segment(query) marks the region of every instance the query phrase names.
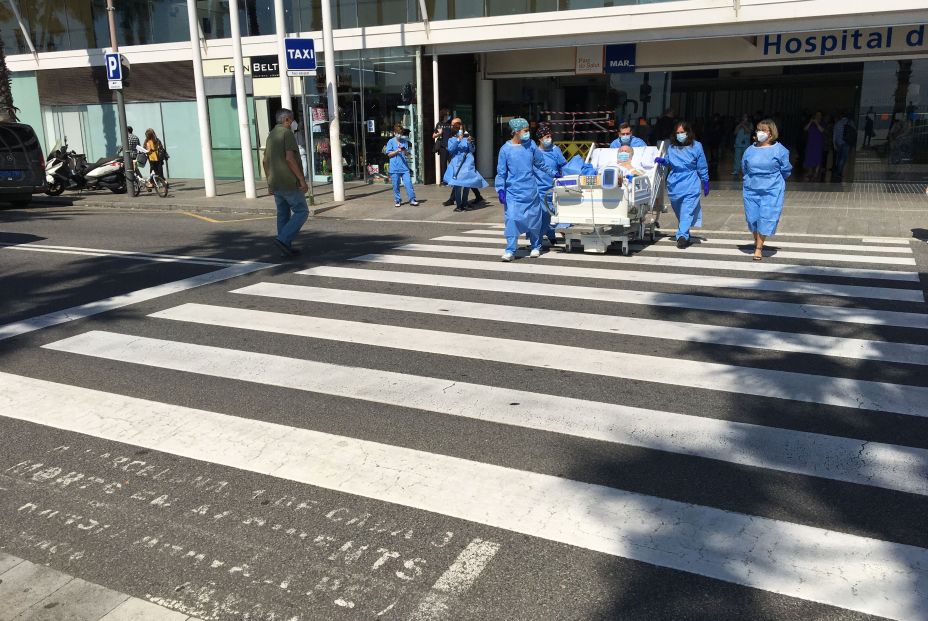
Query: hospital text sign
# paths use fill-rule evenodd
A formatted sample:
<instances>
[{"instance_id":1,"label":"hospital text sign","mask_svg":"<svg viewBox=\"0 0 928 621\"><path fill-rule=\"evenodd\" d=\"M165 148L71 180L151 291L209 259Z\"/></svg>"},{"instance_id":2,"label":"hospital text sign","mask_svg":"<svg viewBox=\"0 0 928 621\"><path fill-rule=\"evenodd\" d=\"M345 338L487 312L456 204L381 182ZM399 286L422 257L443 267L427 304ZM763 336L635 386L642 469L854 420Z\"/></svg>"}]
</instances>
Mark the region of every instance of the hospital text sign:
<instances>
[{"instance_id":1,"label":"hospital text sign","mask_svg":"<svg viewBox=\"0 0 928 621\"><path fill-rule=\"evenodd\" d=\"M871 53L883 53L887 52L906 53L926 51L926 25L914 26L892 26L880 28L848 29L837 31L779 34L768 34L758 37L757 45L764 57L770 58L856 56Z\"/></svg>"}]
</instances>

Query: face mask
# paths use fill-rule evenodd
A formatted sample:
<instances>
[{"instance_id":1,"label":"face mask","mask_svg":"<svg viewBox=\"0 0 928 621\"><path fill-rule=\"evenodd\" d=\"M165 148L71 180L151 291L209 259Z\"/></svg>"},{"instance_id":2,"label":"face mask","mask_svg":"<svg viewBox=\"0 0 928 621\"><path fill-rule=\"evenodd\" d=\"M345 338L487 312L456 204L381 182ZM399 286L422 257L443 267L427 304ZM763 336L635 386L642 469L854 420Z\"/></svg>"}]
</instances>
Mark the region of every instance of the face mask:
<instances>
[{"instance_id":1,"label":"face mask","mask_svg":"<svg viewBox=\"0 0 928 621\"><path fill-rule=\"evenodd\" d=\"M620 135L620 140L622 144L629 144L631 140L631 136L629 135Z\"/></svg>"},{"instance_id":2,"label":"face mask","mask_svg":"<svg viewBox=\"0 0 928 621\"><path fill-rule=\"evenodd\" d=\"M758 131L756 135L757 137L758 142L762 143L767 141L769 137L768 133L762 131Z\"/></svg>"},{"instance_id":3,"label":"face mask","mask_svg":"<svg viewBox=\"0 0 928 621\"><path fill-rule=\"evenodd\" d=\"M619 152L617 156L618 161L622 162L626 162L630 159L630 155L626 152Z\"/></svg>"},{"instance_id":4,"label":"face mask","mask_svg":"<svg viewBox=\"0 0 928 621\"><path fill-rule=\"evenodd\" d=\"M550 147L553 143L552 139L550 138L545 138L541 141L545 147Z\"/></svg>"},{"instance_id":5,"label":"face mask","mask_svg":"<svg viewBox=\"0 0 928 621\"><path fill-rule=\"evenodd\" d=\"M298 122L294 121L292 121L290 128L293 132L295 132L299 129L299 125Z\"/></svg>"},{"instance_id":6,"label":"face mask","mask_svg":"<svg viewBox=\"0 0 928 621\"><path fill-rule=\"evenodd\" d=\"M676 138L679 143L683 143L687 140L688 134L686 133L676 133Z\"/></svg>"},{"instance_id":7,"label":"face mask","mask_svg":"<svg viewBox=\"0 0 928 621\"><path fill-rule=\"evenodd\" d=\"M394 137L398 139L401 139L403 136L403 134L401 133L394 133Z\"/></svg>"},{"instance_id":8,"label":"face mask","mask_svg":"<svg viewBox=\"0 0 928 621\"><path fill-rule=\"evenodd\" d=\"M520 135L520 139L523 143L532 141L531 140L531 134L527 132Z\"/></svg>"},{"instance_id":9,"label":"face mask","mask_svg":"<svg viewBox=\"0 0 928 621\"><path fill-rule=\"evenodd\" d=\"M462 137L463 137L463 130L458 130L457 135L459 138Z\"/></svg>"}]
</instances>

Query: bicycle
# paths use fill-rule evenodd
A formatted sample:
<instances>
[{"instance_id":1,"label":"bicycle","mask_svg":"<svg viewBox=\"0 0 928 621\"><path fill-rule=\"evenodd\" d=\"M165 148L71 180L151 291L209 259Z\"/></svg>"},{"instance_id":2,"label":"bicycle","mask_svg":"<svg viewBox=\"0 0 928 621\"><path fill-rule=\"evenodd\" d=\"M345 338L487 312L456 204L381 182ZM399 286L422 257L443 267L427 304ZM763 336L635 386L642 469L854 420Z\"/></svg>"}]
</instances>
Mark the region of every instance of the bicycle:
<instances>
[{"instance_id":1,"label":"bicycle","mask_svg":"<svg viewBox=\"0 0 928 621\"><path fill-rule=\"evenodd\" d=\"M132 181L132 193L133 197L138 197L141 193L143 186L149 193L154 189L161 198L167 198L169 187L167 181L161 176L156 174L154 170L150 170L149 178L146 180L140 171L138 167L135 166Z\"/></svg>"},{"instance_id":2,"label":"bicycle","mask_svg":"<svg viewBox=\"0 0 928 621\"><path fill-rule=\"evenodd\" d=\"M160 175L156 174L154 169L149 165L149 170L148 179L144 178L139 170L140 166L137 164L133 166L132 181L132 196L137 196L142 193L143 187L150 192L155 189L161 198L167 198L168 194L168 182ZM139 146L134 149L142 154L149 154L144 148Z\"/></svg>"}]
</instances>

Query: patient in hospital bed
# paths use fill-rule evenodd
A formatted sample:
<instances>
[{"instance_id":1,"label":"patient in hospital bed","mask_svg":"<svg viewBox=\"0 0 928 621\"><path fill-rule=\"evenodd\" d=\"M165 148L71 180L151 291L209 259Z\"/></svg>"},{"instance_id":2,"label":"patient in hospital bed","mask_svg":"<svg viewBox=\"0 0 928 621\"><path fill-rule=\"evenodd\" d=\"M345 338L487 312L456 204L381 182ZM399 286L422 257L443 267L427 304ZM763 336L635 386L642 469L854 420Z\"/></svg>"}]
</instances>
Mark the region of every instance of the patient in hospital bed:
<instances>
[{"instance_id":1,"label":"patient in hospital bed","mask_svg":"<svg viewBox=\"0 0 928 621\"><path fill-rule=\"evenodd\" d=\"M608 166L616 166L623 172L623 177L627 175L639 176L644 175L650 177L656 166L654 160L659 154L658 147L642 147L634 148L624 145L618 149L604 148L595 150L591 158L591 162L596 168L599 174Z\"/></svg>"}]
</instances>

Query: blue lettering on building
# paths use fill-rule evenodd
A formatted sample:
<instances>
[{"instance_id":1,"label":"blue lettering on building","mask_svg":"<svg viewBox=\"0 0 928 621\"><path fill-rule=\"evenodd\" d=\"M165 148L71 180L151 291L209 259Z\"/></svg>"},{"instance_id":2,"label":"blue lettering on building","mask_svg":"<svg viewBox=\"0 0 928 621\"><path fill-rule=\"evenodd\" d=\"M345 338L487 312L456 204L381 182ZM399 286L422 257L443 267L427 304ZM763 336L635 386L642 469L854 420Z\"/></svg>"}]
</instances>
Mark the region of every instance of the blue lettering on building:
<instances>
[{"instance_id":1,"label":"blue lettering on building","mask_svg":"<svg viewBox=\"0 0 928 621\"><path fill-rule=\"evenodd\" d=\"M763 37L762 49L764 56L775 56L803 54L825 57L833 54L860 51L887 50L893 47L894 26L878 30L845 29L837 33L822 33L801 37L781 34L768 34ZM925 47L925 24L907 30L903 40L906 48L920 49Z\"/></svg>"}]
</instances>

